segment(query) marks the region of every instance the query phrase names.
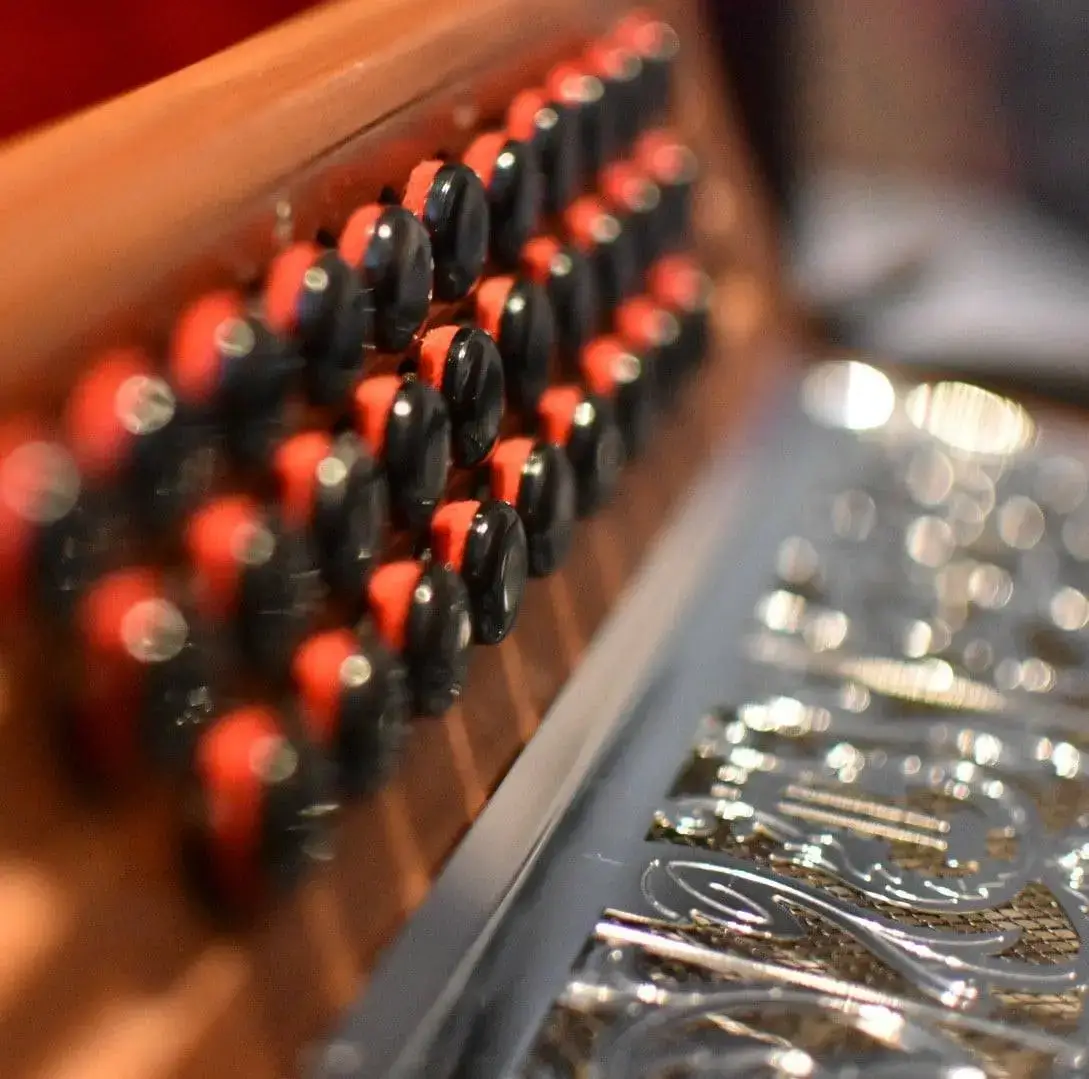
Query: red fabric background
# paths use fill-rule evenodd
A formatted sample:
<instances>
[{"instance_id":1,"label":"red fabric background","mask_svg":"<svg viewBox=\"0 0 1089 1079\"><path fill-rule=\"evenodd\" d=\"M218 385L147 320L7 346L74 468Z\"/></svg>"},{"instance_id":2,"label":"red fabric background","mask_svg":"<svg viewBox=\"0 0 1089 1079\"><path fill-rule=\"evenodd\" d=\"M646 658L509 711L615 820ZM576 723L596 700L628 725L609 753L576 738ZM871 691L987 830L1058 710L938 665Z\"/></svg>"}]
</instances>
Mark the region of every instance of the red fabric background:
<instances>
[{"instance_id":1,"label":"red fabric background","mask_svg":"<svg viewBox=\"0 0 1089 1079\"><path fill-rule=\"evenodd\" d=\"M316 4L313 0L96 0L0 0L0 138L6 138L99 102L187 66Z\"/></svg>"}]
</instances>

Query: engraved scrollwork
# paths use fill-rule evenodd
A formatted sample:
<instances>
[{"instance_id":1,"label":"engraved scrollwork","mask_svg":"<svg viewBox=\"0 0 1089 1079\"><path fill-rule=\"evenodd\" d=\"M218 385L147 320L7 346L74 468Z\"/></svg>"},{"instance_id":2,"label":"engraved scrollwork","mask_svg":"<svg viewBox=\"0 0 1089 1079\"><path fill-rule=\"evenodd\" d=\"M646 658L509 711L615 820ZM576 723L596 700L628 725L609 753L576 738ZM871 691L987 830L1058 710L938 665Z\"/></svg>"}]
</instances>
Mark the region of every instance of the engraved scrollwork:
<instances>
[{"instance_id":1,"label":"engraved scrollwork","mask_svg":"<svg viewBox=\"0 0 1089 1079\"><path fill-rule=\"evenodd\" d=\"M642 1003L634 994L593 1048L587 1071L591 1079L830 1079L987 1079L987 1063L952 1032L999 1033L994 1027L933 1009L907 1006L896 1008L810 991L745 982L715 992L658 994L654 1003ZM1032 1049L1051 1059L1037 1072L1055 1079L1077 1076L1080 1062L1071 1048L1057 1041L1045 1051L1043 1043L1032 1043ZM817 1048L797 1044L801 1039L776 1032L806 1023L818 1029L839 1028L849 1036L852 1044L835 1048L836 1038L823 1037L833 1048ZM1017 1047L1017 1034L1002 1028L1000 1035Z\"/></svg>"},{"instance_id":2,"label":"engraved scrollwork","mask_svg":"<svg viewBox=\"0 0 1089 1079\"><path fill-rule=\"evenodd\" d=\"M1005 988L1031 992L1060 992L1081 987L1087 972L1081 956L1071 961L1047 965L1022 962L1001 956L1019 940L1019 930L974 933L907 927L805 884L715 852L701 852L697 858L653 860L643 874L643 897L656 914L681 922L707 920L735 932L783 941L800 940L807 934L790 912L791 907L814 915L864 944L876 958L907 978L923 992L949 1007L967 1007L991 989Z\"/></svg>"},{"instance_id":3,"label":"engraved scrollwork","mask_svg":"<svg viewBox=\"0 0 1089 1079\"><path fill-rule=\"evenodd\" d=\"M1034 799L1008 777L967 760L919 754L888 755L882 748L865 751L844 742L832 742L823 757L802 753L774 755L754 748L734 733L712 795L674 800L663 815L670 820L723 820L742 852L755 844L771 845L767 866L716 850L700 850L678 857L675 847L657 846L642 879L642 898L655 913L677 923L710 922L747 936L791 943L807 935L799 913L815 917L858 941L874 956L930 997L952 1007L970 1007L998 991L1057 994L1089 987L1089 919L1082 887L1089 850L1089 830L1081 822L1057 836L1045 833ZM1079 948L1048 963L1030 962L1007 954L1021 942L1022 930L905 924L849 897L802 881L791 870L814 871L894 910L952 916L1007 908L1029 884L1044 885L1076 932ZM922 865L903 864L905 849ZM927 798L938 801L940 808L919 807Z\"/></svg>"},{"instance_id":4,"label":"engraved scrollwork","mask_svg":"<svg viewBox=\"0 0 1089 1079\"><path fill-rule=\"evenodd\" d=\"M575 1026L583 1016L579 1074L590 1079L815 1079L978 1079L1007 1074L1006 1063L1015 1055L1037 1078L1068 1079L1084 1073L1085 1052L1076 1041L1028 1029L1018 1029L976 1014L944 1010L810 972L805 973L685 941L657 922L629 925L606 919L597 924L594 944L579 963L558 1003ZM527 1074L542 1079L539 1069Z\"/></svg>"},{"instance_id":5,"label":"engraved scrollwork","mask_svg":"<svg viewBox=\"0 0 1089 1079\"><path fill-rule=\"evenodd\" d=\"M989 909L1013 899L1037 869L1040 854L1038 846L1017 839L1042 831L1034 803L1015 787L964 761L916 763L914 759L874 763L844 755L840 768L823 760L818 767L786 760L767 770L737 771L741 784L726 788L752 809L751 814L734 816L734 835L743 842L761 833L782 846L775 860L824 871L874 898L893 904L935 911L952 908L961 911ZM962 871L962 875L940 877L895 865L889 847L894 841L932 850L949 869ZM903 808L913 791L942 796L953 808L942 815ZM987 852L987 835L1002 835L1016 842L1010 859L998 859Z\"/></svg>"}]
</instances>

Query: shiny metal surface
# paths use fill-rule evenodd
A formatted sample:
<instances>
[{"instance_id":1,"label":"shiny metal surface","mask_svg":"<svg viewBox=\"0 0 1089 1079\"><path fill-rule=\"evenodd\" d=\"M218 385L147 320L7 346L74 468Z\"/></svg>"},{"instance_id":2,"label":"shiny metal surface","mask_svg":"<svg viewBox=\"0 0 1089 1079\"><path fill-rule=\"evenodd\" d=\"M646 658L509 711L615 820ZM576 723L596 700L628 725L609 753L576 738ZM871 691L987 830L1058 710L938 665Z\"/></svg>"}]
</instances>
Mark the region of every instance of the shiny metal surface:
<instances>
[{"instance_id":1,"label":"shiny metal surface","mask_svg":"<svg viewBox=\"0 0 1089 1079\"><path fill-rule=\"evenodd\" d=\"M1089 986L1088 815L1083 812L1085 721L1081 712L1089 579L1082 538L1087 469L1077 434L1059 455L1060 432L1041 428L1021 405L973 386L950 382L899 388L880 370L852 360L817 367L801 389L802 408L839 443L827 475L809 492L794 533L781 540L743 645L751 696L727 703L704 717L678 795L660 801L635 903L609 909L595 933L599 948L577 968L556 1009L593 1018L600 1026L571 1074L618 1077L1074 1074L1085 1065L1089 1030L1082 999ZM1009 1041L1007 1057L1051 1029L1070 1038L1031 1052L1041 1059L1011 1068L962 1044L953 1016L996 1024L991 1034ZM850 1035L851 1051L816 1052L803 1014ZM705 974L699 988L666 973L677 966ZM847 942L854 964L845 978L835 953ZM787 1013L805 1035L777 1034Z\"/></svg>"},{"instance_id":2,"label":"shiny metal surface","mask_svg":"<svg viewBox=\"0 0 1089 1079\"><path fill-rule=\"evenodd\" d=\"M950 383L906 387L855 360L815 369L779 425L780 446L757 460L751 474L767 488L729 544L673 654L663 651L639 703L615 719L616 753L599 761L508 901L497 948L462 1002L472 1033L450 1049L450 1074L550 1079L707 1079L711 1076L980 1079L1089 1074L1089 726L1084 711L1089 685L1089 435L976 387Z\"/></svg>"}]
</instances>

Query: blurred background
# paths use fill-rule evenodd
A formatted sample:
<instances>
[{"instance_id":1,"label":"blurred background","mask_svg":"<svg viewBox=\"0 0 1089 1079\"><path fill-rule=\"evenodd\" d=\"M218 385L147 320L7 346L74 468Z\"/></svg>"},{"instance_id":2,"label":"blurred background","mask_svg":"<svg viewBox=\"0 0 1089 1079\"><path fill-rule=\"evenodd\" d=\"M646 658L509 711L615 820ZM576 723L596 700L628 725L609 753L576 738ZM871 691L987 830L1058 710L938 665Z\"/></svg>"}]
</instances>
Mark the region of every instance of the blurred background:
<instances>
[{"instance_id":1,"label":"blurred background","mask_svg":"<svg viewBox=\"0 0 1089 1079\"><path fill-rule=\"evenodd\" d=\"M726 3L711 4L750 138L786 223L784 242L800 291L822 318L833 342L875 350L901 363L956 368L1084 396L1089 356L1089 99L1085 92L1089 37L1089 4L1084 0L766 0L762 3Z\"/></svg>"},{"instance_id":2,"label":"blurred background","mask_svg":"<svg viewBox=\"0 0 1089 1079\"><path fill-rule=\"evenodd\" d=\"M835 343L874 349L898 361L1049 381L1072 393L1082 393L1089 346L1089 99L1084 86L1089 55L1089 0L704 0L759 166L781 212L785 257L793 267L797 286ZM186 4L123 0L39 5L0 0L0 39L9 44L0 68L0 138L9 137L183 67L313 5L302 0L187 0Z\"/></svg>"}]
</instances>

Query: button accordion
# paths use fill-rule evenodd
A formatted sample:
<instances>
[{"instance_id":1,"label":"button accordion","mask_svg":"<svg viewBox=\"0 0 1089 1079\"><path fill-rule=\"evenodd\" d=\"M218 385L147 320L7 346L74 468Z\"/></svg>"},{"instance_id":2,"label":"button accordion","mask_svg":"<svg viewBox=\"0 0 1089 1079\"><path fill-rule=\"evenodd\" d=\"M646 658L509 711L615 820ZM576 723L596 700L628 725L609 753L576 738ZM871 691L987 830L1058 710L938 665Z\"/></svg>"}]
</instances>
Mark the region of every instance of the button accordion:
<instances>
[{"instance_id":1,"label":"button accordion","mask_svg":"<svg viewBox=\"0 0 1089 1079\"><path fill-rule=\"evenodd\" d=\"M472 5L347 1L320 8L183 72L7 146L0 155L0 246L9 260L0 324L0 578L4 808L0 818L0 1055L6 1076L278 1076L379 1066L334 1034L438 877L611 619L618 619L659 538L724 436L741 429L785 368L791 334L763 203L693 7L498 0ZM637 649L612 675L621 688L638 677ZM536 795L559 794L559 777L540 775Z\"/></svg>"}]
</instances>

